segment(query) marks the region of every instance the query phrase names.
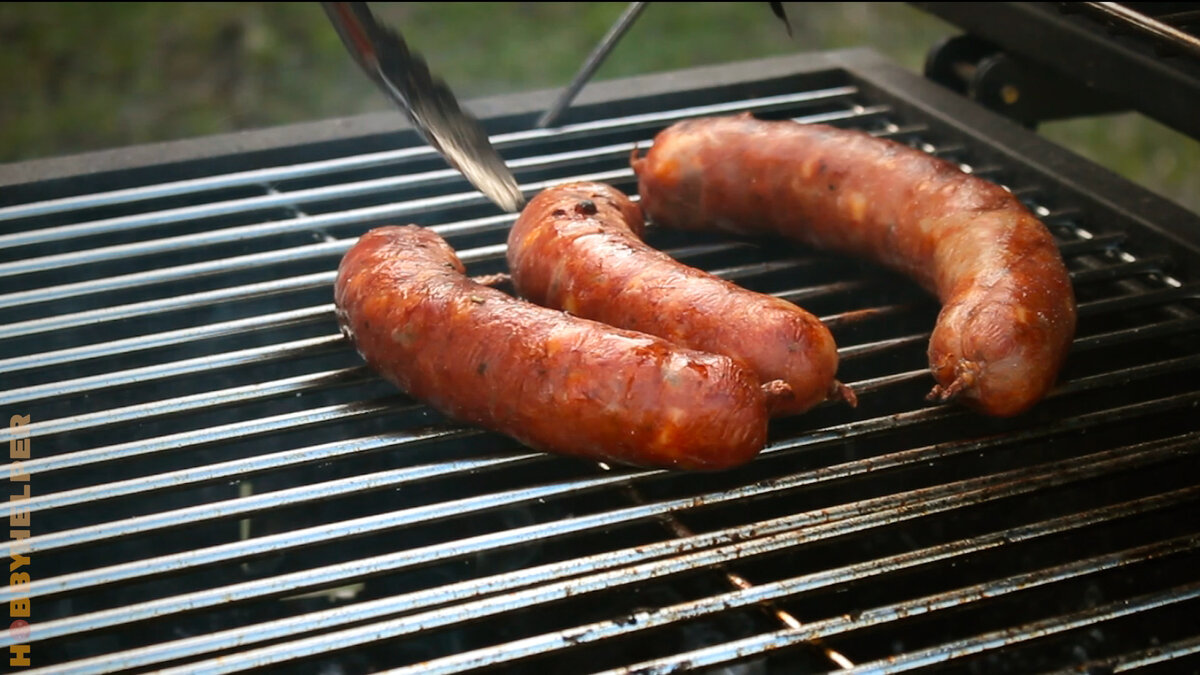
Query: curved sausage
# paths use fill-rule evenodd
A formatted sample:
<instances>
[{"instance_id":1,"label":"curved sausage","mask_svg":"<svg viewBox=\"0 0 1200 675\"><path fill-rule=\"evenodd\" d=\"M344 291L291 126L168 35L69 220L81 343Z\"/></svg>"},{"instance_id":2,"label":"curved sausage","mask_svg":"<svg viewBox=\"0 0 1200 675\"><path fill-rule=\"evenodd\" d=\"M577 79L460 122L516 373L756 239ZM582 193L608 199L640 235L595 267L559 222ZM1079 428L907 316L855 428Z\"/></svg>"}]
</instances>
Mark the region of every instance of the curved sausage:
<instances>
[{"instance_id":1,"label":"curved sausage","mask_svg":"<svg viewBox=\"0 0 1200 675\"><path fill-rule=\"evenodd\" d=\"M995 184L967 174L954 165L904 145L856 131L784 121L759 121L747 114L681 122L659 133L645 159L632 159L643 207L653 221L676 228L780 234L809 244L871 259L906 274L935 294L943 304L927 353L936 382L930 400L958 400L988 415L1013 416L1030 408L1052 388L1074 336L1077 309L1067 271L1050 233L1012 194Z\"/></svg>"},{"instance_id":2,"label":"curved sausage","mask_svg":"<svg viewBox=\"0 0 1200 675\"><path fill-rule=\"evenodd\" d=\"M780 380L790 386L774 400L773 414L800 413L829 398L853 400L853 394L833 379L837 368L837 350L830 332L815 316L784 300L748 290L701 270L684 265L639 239L645 223L640 208L620 191L606 184L584 182L561 185L542 191L524 208L508 237L507 260L517 293L539 304L626 329L649 333L685 347L739 358L765 382Z\"/></svg>"},{"instance_id":3,"label":"curved sausage","mask_svg":"<svg viewBox=\"0 0 1200 675\"><path fill-rule=\"evenodd\" d=\"M634 465L703 470L725 469L751 460L765 443L768 422L767 395L754 374L730 358L681 348L656 337L621 330L528 303L468 279L453 249L433 231L415 226L378 228L363 235L342 259L334 287L338 322L369 366L395 385L452 418L503 433L539 450Z\"/></svg>"}]
</instances>

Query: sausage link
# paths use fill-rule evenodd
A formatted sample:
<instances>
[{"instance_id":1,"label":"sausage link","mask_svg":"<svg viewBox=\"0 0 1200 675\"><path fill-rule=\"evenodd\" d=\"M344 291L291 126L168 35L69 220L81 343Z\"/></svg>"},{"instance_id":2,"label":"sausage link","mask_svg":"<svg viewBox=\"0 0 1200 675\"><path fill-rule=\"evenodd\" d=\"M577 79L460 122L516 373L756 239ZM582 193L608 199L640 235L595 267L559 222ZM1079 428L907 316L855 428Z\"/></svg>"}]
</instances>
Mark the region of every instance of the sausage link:
<instances>
[{"instance_id":1,"label":"sausage link","mask_svg":"<svg viewBox=\"0 0 1200 675\"><path fill-rule=\"evenodd\" d=\"M571 183L541 191L523 210L508 237L507 259L516 291L537 303L622 328L646 332L687 347L739 358L765 382L778 381L771 411L778 415L800 413L831 397L853 399L853 394L836 382L837 352L831 333L817 318L788 301L751 291L703 271L684 265L639 239L645 222L640 208L615 187L598 183Z\"/></svg>"},{"instance_id":2,"label":"sausage link","mask_svg":"<svg viewBox=\"0 0 1200 675\"><path fill-rule=\"evenodd\" d=\"M615 328L528 303L470 280L452 248L432 230L410 226L379 228L364 234L342 259L334 287L338 322L369 366L399 388L454 419L506 434L537 450L626 464L699 470L722 470L751 460L765 443L768 422L767 393L753 373L728 357L684 349L659 338Z\"/></svg>"},{"instance_id":3,"label":"sausage link","mask_svg":"<svg viewBox=\"0 0 1200 675\"><path fill-rule=\"evenodd\" d=\"M659 133L645 159L632 159L643 207L652 221L675 228L778 234L812 245L870 259L905 274L935 294L943 305L927 351L935 385L930 400L959 400L985 414L1010 417L1029 409L1052 388L1072 342L1076 323L1075 299L1065 266L1049 231L1012 194L995 184L967 174L953 164L895 142L829 126L757 120L748 114L683 121Z\"/></svg>"}]
</instances>

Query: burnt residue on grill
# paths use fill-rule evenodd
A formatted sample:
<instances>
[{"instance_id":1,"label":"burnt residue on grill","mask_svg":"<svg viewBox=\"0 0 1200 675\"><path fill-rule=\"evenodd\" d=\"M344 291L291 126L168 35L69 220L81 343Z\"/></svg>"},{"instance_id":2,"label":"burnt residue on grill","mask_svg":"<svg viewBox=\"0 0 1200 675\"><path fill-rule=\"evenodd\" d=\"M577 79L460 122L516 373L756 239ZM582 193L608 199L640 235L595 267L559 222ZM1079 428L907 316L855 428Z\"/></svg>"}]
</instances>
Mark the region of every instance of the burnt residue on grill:
<instances>
[{"instance_id":1,"label":"burnt residue on grill","mask_svg":"<svg viewBox=\"0 0 1200 675\"><path fill-rule=\"evenodd\" d=\"M828 406L773 422L765 452L735 472L687 474L606 466L531 452L507 438L457 426L374 376L336 329L330 292L337 262L359 234L376 225L415 223L434 228L455 246L473 276L504 274L504 241L514 216L497 212L408 130L355 127L322 142L278 131L255 153L214 139L180 153L199 156L148 168L113 154L115 170L0 187L0 306L15 317L0 328L3 409L30 415L31 556L31 647L37 668L311 671L492 672L821 672L852 666L1027 672L1195 662L1200 484L1196 482L1200 245L1183 235L1200 229L1197 219L867 53L853 50L594 84L557 129L531 131L537 100L507 97L485 122L527 193L567 180L602 180L633 194L628 152L679 118L740 112L859 128L936 154L1009 188L1043 219L1058 241L1080 302L1078 336L1058 387L1029 414L1011 420L984 419L956 406L929 406L926 346L939 306L912 283L868 264L782 242L647 229L648 242L681 260L753 289L797 302L827 322L840 346L841 378L858 391L860 407Z\"/></svg>"}]
</instances>

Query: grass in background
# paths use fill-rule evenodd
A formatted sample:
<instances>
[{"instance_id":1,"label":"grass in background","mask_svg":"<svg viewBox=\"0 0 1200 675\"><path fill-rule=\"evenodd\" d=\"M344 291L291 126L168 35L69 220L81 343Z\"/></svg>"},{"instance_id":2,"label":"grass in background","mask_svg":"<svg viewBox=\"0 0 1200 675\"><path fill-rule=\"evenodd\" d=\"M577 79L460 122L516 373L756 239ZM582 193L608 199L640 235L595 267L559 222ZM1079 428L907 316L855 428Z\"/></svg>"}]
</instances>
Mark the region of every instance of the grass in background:
<instances>
[{"instance_id":1,"label":"grass in background","mask_svg":"<svg viewBox=\"0 0 1200 675\"><path fill-rule=\"evenodd\" d=\"M354 66L317 3L246 3L0 3L0 161L11 161L392 109L390 105ZM595 76L604 79L783 54L867 45L918 72L930 45L957 29L901 3L786 3L794 34L790 39L765 2L742 3L652 3ZM626 3L371 3L377 15L396 26L463 99L565 85ZM1043 125L1046 136L1200 213L1196 171L1200 158L1200 143L1133 114Z\"/></svg>"}]
</instances>

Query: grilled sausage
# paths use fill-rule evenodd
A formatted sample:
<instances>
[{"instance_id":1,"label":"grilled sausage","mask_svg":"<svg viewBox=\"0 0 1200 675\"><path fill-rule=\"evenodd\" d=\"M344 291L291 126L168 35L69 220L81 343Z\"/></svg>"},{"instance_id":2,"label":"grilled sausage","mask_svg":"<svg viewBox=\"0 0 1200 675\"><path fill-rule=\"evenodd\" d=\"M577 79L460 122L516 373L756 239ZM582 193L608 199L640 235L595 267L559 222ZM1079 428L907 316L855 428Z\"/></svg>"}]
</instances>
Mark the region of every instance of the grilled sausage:
<instances>
[{"instance_id":1,"label":"grilled sausage","mask_svg":"<svg viewBox=\"0 0 1200 675\"><path fill-rule=\"evenodd\" d=\"M615 187L598 183L571 183L542 191L524 208L508 237L507 257L513 283L518 293L536 303L622 328L646 332L690 348L739 358L765 382L780 380L788 385L791 393L774 398L773 414L798 414L831 397L853 400L853 394L834 380L837 366L836 346L828 329L814 316L785 300L747 290L706 272L685 265L640 240L644 220L640 208Z\"/></svg>"},{"instance_id":2,"label":"grilled sausage","mask_svg":"<svg viewBox=\"0 0 1200 675\"><path fill-rule=\"evenodd\" d=\"M1071 344L1076 324L1075 300L1065 265L1048 230L1008 191L916 149L861 132L785 121L761 121L747 115L683 121L659 133L645 158L631 160L638 177L642 207L653 221L673 227L789 236L813 246L865 257L908 275L937 296L943 305L927 351L936 384L929 399L940 401L957 399L985 414L1010 417L1029 409L1051 389Z\"/></svg>"},{"instance_id":3,"label":"grilled sausage","mask_svg":"<svg viewBox=\"0 0 1200 675\"><path fill-rule=\"evenodd\" d=\"M378 228L361 237L341 261L334 289L338 322L371 368L400 388L452 418L506 434L538 450L634 465L701 470L725 469L751 460L765 443L768 421L767 400L770 395L752 372L728 357L685 349L652 336L619 329L534 305L468 279L453 249L432 230L411 226Z\"/></svg>"}]
</instances>

